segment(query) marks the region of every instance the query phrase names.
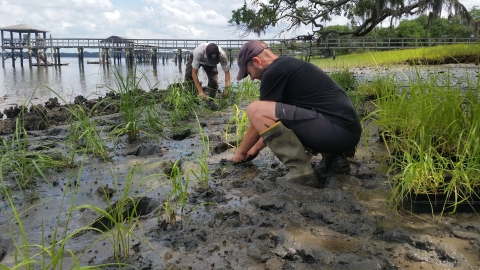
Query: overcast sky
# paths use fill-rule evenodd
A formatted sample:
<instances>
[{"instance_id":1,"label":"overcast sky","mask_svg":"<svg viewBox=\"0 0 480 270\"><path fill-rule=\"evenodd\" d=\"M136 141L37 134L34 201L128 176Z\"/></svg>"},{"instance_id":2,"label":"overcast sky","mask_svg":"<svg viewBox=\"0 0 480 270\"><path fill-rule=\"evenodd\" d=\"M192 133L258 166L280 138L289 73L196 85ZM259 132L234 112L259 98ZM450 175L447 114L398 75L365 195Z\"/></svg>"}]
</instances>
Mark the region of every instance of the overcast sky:
<instances>
[{"instance_id":1,"label":"overcast sky","mask_svg":"<svg viewBox=\"0 0 480 270\"><path fill-rule=\"evenodd\" d=\"M240 8L245 0L0 0L0 28L17 24L25 24L47 31L54 38L104 38L114 35L129 38L178 39L240 39L239 34L226 22L231 18L232 10ZM307 34L309 27L305 27L282 37L290 38L294 36ZM469 10L479 0L465 0L461 1ZM274 29L260 38L273 38L279 31ZM339 19L339 24L347 21ZM258 38L252 35L245 38Z\"/></svg>"}]
</instances>

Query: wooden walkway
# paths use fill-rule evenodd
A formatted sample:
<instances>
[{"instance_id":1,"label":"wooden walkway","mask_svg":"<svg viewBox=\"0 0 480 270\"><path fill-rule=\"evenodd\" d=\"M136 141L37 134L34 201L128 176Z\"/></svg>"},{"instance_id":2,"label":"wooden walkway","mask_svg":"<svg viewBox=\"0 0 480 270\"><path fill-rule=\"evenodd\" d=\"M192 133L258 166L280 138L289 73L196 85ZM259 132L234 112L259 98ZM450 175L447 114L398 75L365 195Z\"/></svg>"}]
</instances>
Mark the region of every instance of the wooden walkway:
<instances>
[{"instance_id":1,"label":"wooden walkway","mask_svg":"<svg viewBox=\"0 0 480 270\"><path fill-rule=\"evenodd\" d=\"M23 68L23 59L28 59L29 65L33 66L32 59L36 58L37 66L62 65L60 58L60 49L70 49L74 48L78 49L79 64L83 67L83 49L99 49L99 63L107 63L111 57L114 62L121 62L122 54L124 53L127 66L132 67L135 61L145 62L151 61L155 70L160 54L174 53L176 60L182 61L183 55L187 54L202 43L215 43L225 50L231 63L236 56L240 48L248 40L203 40L181 39L125 39L114 36L115 38L100 39L90 38L69 38L3 39L2 50L2 64L4 68L6 59L12 59L12 66L15 67L15 61L18 57ZM299 36L295 39L262 39L273 50L280 55L301 55L307 57L318 55L326 57L335 56L337 50L382 50L403 49L453 44L480 44L480 39L470 38L370 38L366 37L358 38L330 38L319 42L311 40L311 36ZM47 50L53 51L54 60L51 64L45 57Z\"/></svg>"},{"instance_id":2,"label":"wooden walkway","mask_svg":"<svg viewBox=\"0 0 480 270\"><path fill-rule=\"evenodd\" d=\"M6 39L2 45L2 49L38 49L61 48L80 48L103 49L107 48L120 51L129 48L137 50L150 50L154 48L167 51L178 50L192 50L202 43L215 43L224 49L229 50L237 50L248 40L207 40L175 39L133 39L115 40L88 38L54 38L50 39L33 39L28 42L24 40L14 39ZM316 44L315 41L308 40L286 39L263 39L271 48L280 49L300 50L305 49L321 50L328 49L364 49L381 50L402 49L451 44L480 44L479 39L473 38L364 38L333 38L327 39Z\"/></svg>"}]
</instances>

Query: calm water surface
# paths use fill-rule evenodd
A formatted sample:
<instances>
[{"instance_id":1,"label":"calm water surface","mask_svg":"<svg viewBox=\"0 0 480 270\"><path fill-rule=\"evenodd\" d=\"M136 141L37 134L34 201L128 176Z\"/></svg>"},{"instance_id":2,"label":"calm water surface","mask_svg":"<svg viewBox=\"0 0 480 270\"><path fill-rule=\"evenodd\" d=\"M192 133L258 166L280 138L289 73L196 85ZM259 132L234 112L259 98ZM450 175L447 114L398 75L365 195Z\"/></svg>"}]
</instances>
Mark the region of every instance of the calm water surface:
<instances>
[{"instance_id":1,"label":"calm water surface","mask_svg":"<svg viewBox=\"0 0 480 270\"><path fill-rule=\"evenodd\" d=\"M72 102L76 96L81 95L89 99L105 95L111 88L116 89L116 81L114 73L118 70L122 75L126 76L127 70L124 59L121 64L113 65L86 64L90 60L99 60L95 58L84 58L84 70L79 68L78 58L62 57L61 62L69 65L57 67L52 66L28 67L28 60L24 60L24 68L20 67L20 58L15 63L17 67L12 68L11 59L6 60L4 68L0 66L0 113L8 107L25 103L42 104L50 98L60 96L67 102ZM157 71L153 70L152 64L137 64L137 76L144 74L146 78L141 81L141 87L146 90L156 87L163 90L171 83L184 81L185 62L179 64L170 59L163 63L161 59L157 64ZM234 84L238 71L238 67L235 61L231 66L231 80ZM220 87L224 87L224 74L219 64L219 81ZM202 68L199 72L199 78L206 86L207 78Z\"/></svg>"},{"instance_id":2,"label":"calm water surface","mask_svg":"<svg viewBox=\"0 0 480 270\"><path fill-rule=\"evenodd\" d=\"M111 88L116 89L116 81L114 73L118 69L123 76L128 72L123 58L121 64L111 65L87 64L87 60L99 60L95 58L84 59L84 70L79 69L78 59L63 57L60 62L70 65L57 67L28 67L28 60L24 61L24 68L20 67L20 62L17 58L15 69L11 65L11 59L7 60L4 68L0 66L0 112L11 106L25 104L44 104L49 98L61 96L68 103L72 102L76 96L81 95L90 99L105 95ZM434 77L441 85L446 84L456 85L465 88L479 82L479 66L473 64L459 65L420 66L415 67L399 66L394 69L384 68L379 70L371 68L355 68L351 70L356 78L363 81L370 81L376 77L394 73L399 77L395 80L399 86L408 86L410 80L417 81L419 77L423 79ZM146 90L153 88L165 89L171 83L184 81L185 62L177 64L171 59L164 61L158 61L156 73L151 64L137 64L137 77L145 75L146 79L142 80L141 87ZM238 64L234 61L231 66L231 78L232 84L237 83L235 79L238 72ZM199 72L199 78L205 86L208 80L202 68ZM218 65L220 87L224 87L224 73Z\"/></svg>"}]
</instances>

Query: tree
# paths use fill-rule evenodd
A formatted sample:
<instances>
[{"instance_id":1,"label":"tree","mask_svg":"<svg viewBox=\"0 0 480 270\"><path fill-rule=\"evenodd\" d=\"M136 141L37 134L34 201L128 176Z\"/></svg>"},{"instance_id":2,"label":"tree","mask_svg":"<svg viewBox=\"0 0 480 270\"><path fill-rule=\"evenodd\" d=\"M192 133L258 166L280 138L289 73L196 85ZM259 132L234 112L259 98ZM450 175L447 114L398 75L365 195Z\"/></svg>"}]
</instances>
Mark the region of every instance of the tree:
<instances>
[{"instance_id":1,"label":"tree","mask_svg":"<svg viewBox=\"0 0 480 270\"><path fill-rule=\"evenodd\" d=\"M282 26L283 30L279 34L293 30L303 25L312 25L313 35L322 38L334 33L340 36L348 35L355 36L364 36L373 30L377 25L386 20L390 20L390 25L404 17L424 14L428 14L428 23L440 17L442 9L447 9L451 16L457 15L463 24L469 27L476 36L480 36L480 22L476 20L458 0L326 0L268 0L267 4L265 0L250 0L249 4L245 1L241 8L232 11L232 17L228 22L243 35L254 33L259 36L265 33L269 27ZM344 16L351 21L351 29L338 31L333 29L327 29L323 27L324 22L332 20L332 16Z\"/></svg>"},{"instance_id":2,"label":"tree","mask_svg":"<svg viewBox=\"0 0 480 270\"><path fill-rule=\"evenodd\" d=\"M473 6L469 12L472 17L476 20L480 20L480 6Z\"/></svg>"},{"instance_id":3,"label":"tree","mask_svg":"<svg viewBox=\"0 0 480 270\"><path fill-rule=\"evenodd\" d=\"M457 15L449 18L440 18L434 21L429 21L429 17L426 15L420 15L419 17L412 20L402 20L397 27L386 27L382 28L376 27L372 32L368 34L369 36L384 37L413 38L448 37L460 37L467 38L471 36L472 32L460 23L460 19Z\"/></svg>"},{"instance_id":4,"label":"tree","mask_svg":"<svg viewBox=\"0 0 480 270\"><path fill-rule=\"evenodd\" d=\"M426 37L426 31L424 27L420 22L419 20L404 20L399 23L399 24L395 29L394 34L395 32L395 37L408 38L417 38Z\"/></svg>"},{"instance_id":5,"label":"tree","mask_svg":"<svg viewBox=\"0 0 480 270\"><path fill-rule=\"evenodd\" d=\"M339 35L336 33L347 32L351 30L349 26L339 25L333 25L331 26L326 26L324 29L324 31L330 33L329 37L335 37Z\"/></svg>"}]
</instances>

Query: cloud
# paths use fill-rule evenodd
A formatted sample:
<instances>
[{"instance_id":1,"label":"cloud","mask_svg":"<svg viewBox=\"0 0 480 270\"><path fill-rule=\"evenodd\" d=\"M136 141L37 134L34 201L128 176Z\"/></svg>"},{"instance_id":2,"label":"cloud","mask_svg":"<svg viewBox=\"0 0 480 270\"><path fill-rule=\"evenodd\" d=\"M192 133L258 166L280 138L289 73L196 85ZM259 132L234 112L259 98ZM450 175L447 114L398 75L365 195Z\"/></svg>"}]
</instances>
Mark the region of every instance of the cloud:
<instances>
[{"instance_id":1,"label":"cloud","mask_svg":"<svg viewBox=\"0 0 480 270\"><path fill-rule=\"evenodd\" d=\"M121 16L120 12L117 10L113 11L115 12L104 12L105 17L110 20L118 20Z\"/></svg>"},{"instance_id":2,"label":"cloud","mask_svg":"<svg viewBox=\"0 0 480 270\"><path fill-rule=\"evenodd\" d=\"M55 0L43 1L21 0L0 0L0 9L2 13L0 17L0 27L22 23L46 30L55 38L103 38L113 35L123 36L131 38L168 39L239 39L239 34L236 30L227 24L234 10L243 6L244 0L221 1L217 0ZM296 32L288 33L284 37L289 38L297 34L301 35L311 31L311 27L301 27ZM279 32L279 28L269 29L261 38L273 38ZM477 0L460 1L469 9L476 4ZM252 35L245 38L259 38Z\"/></svg>"},{"instance_id":3,"label":"cloud","mask_svg":"<svg viewBox=\"0 0 480 270\"><path fill-rule=\"evenodd\" d=\"M243 5L243 1L234 1L235 3L220 3L228 1L196 0L145 0L141 1L125 0L58 0L42 1L20 0L14 1L0 0L0 9L10 11L3 13L0 19L0 27L22 23L49 31L53 37L64 38L101 38L112 35L126 36L132 38L171 38L182 39L199 38L212 39L226 38L233 39L237 38L228 27L227 21L231 15L231 11Z\"/></svg>"}]
</instances>

